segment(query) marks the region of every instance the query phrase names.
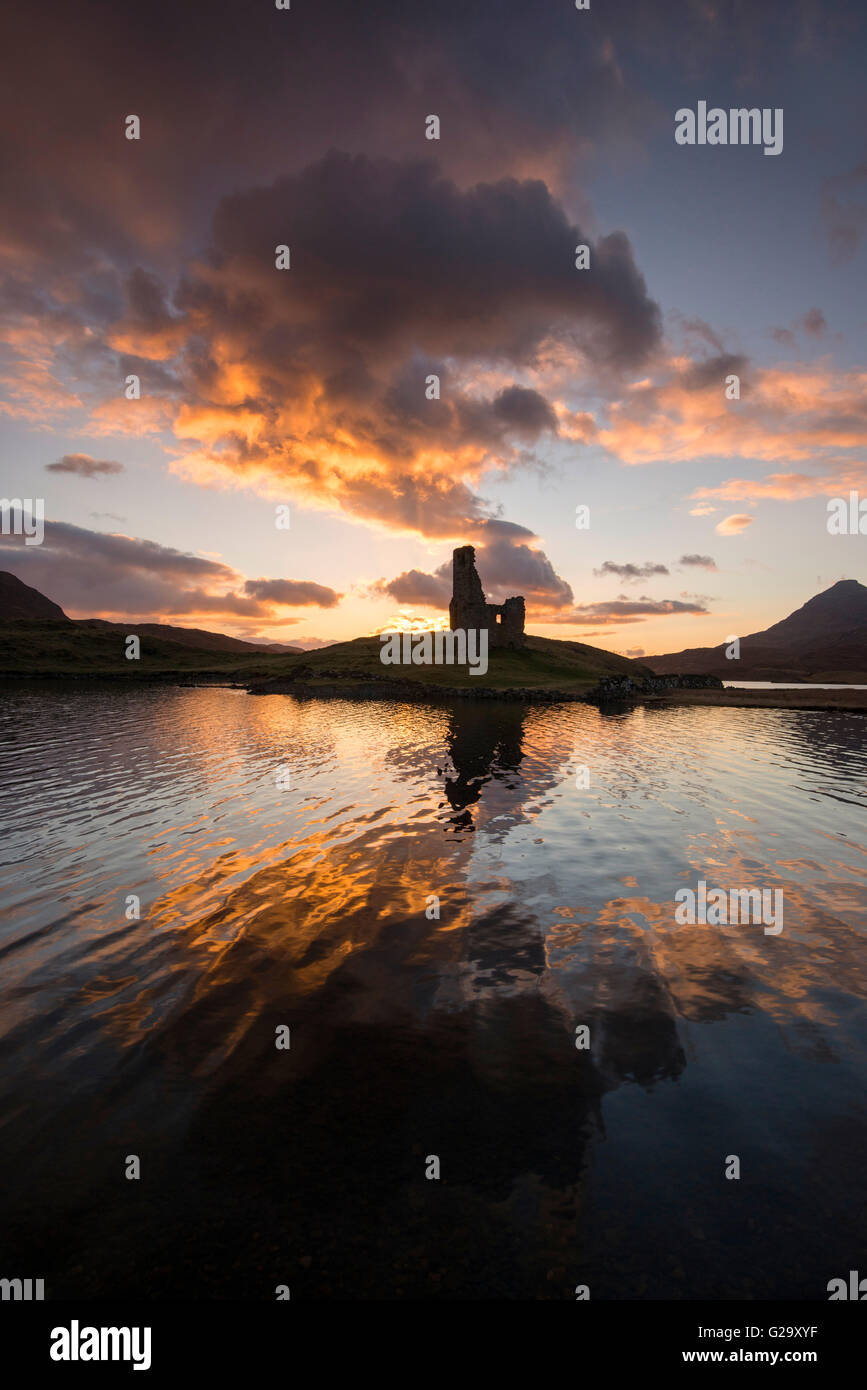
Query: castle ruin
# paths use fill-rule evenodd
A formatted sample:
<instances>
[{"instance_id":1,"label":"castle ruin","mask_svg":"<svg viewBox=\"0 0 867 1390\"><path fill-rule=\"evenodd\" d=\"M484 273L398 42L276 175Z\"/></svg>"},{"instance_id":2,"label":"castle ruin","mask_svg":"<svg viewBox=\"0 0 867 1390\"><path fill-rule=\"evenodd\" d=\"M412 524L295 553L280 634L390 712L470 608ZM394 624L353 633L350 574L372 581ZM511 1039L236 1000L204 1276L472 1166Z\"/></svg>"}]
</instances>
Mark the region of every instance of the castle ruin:
<instances>
[{"instance_id":1,"label":"castle ruin","mask_svg":"<svg viewBox=\"0 0 867 1390\"><path fill-rule=\"evenodd\" d=\"M523 596L508 597L501 605L487 603L475 565L475 551L473 546L467 545L453 551L453 590L449 610L450 627L453 631L469 629L487 629L489 648L520 648L524 646L525 602Z\"/></svg>"}]
</instances>

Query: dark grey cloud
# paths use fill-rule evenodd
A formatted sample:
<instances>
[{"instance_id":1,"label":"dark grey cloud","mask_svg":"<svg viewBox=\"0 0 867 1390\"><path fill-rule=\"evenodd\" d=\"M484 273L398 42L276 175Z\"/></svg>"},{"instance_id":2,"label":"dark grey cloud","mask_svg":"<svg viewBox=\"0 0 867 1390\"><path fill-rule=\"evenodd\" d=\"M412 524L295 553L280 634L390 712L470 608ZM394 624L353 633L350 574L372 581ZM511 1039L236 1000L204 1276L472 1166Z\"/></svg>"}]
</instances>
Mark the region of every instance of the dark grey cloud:
<instances>
[{"instance_id":1,"label":"dark grey cloud","mask_svg":"<svg viewBox=\"0 0 867 1390\"><path fill-rule=\"evenodd\" d=\"M233 568L217 560L182 552L145 539L99 532L65 523L45 521L42 545L25 546L23 536L0 535L0 566L62 605L72 617L103 613L138 618L207 613L260 622L282 623L299 621L276 614L276 605L334 607L340 597L331 589L310 582L264 579L245 581Z\"/></svg>"},{"instance_id":2,"label":"dark grey cloud","mask_svg":"<svg viewBox=\"0 0 867 1390\"><path fill-rule=\"evenodd\" d=\"M651 615L667 615L683 613L706 613L707 609L701 604L668 599L664 600L653 600L645 598L638 600L621 600L583 605L574 610L587 615L592 622L602 617L612 619Z\"/></svg>"},{"instance_id":3,"label":"dark grey cloud","mask_svg":"<svg viewBox=\"0 0 867 1390\"><path fill-rule=\"evenodd\" d=\"M702 391L709 387L718 385L722 391L727 375L735 374L742 377L749 361L745 355L733 353L721 353L692 366L680 375L679 384L686 390Z\"/></svg>"},{"instance_id":4,"label":"dark grey cloud","mask_svg":"<svg viewBox=\"0 0 867 1390\"><path fill-rule=\"evenodd\" d=\"M533 441L545 430L556 435L558 429L556 414L547 400L537 391L517 386L512 386L501 391L495 398L492 404L493 413L506 424L513 433Z\"/></svg>"},{"instance_id":5,"label":"dark grey cloud","mask_svg":"<svg viewBox=\"0 0 867 1390\"><path fill-rule=\"evenodd\" d=\"M47 471L74 474L82 477L91 478L102 475L118 474L124 472L124 465L118 462L106 460L98 460L86 454L78 453L65 455L55 462L45 465Z\"/></svg>"},{"instance_id":6,"label":"dark grey cloud","mask_svg":"<svg viewBox=\"0 0 867 1390\"><path fill-rule=\"evenodd\" d=\"M697 341L706 350L708 346L712 347L715 353L720 356L724 355L726 350L723 341L715 329L704 320L696 317L692 318L684 316L675 311L671 315L671 319L689 341Z\"/></svg>"},{"instance_id":7,"label":"dark grey cloud","mask_svg":"<svg viewBox=\"0 0 867 1390\"><path fill-rule=\"evenodd\" d=\"M823 311L817 307L813 307L798 319L791 328L777 327L771 330L771 336L782 345L791 350L795 348L797 343L797 332L801 332L809 338L818 339L823 337L827 330L827 322Z\"/></svg>"},{"instance_id":8,"label":"dark grey cloud","mask_svg":"<svg viewBox=\"0 0 867 1390\"><path fill-rule=\"evenodd\" d=\"M94 531L63 522L46 521L44 527L44 543L38 547L22 547L22 537L0 534L0 547L17 550L22 548L37 561L42 554L75 558L97 566L105 564L113 567L118 571L138 571L162 576L173 581L204 579L219 581L233 579L235 573L229 566L215 560L190 554L144 539Z\"/></svg>"},{"instance_id":9,"label":"dark grey cloud","mask_svg":"<svg viewBox=\"0 0 867 1390\"><path fill-rule=\"evenodd\" d=\"M558 609L570 604L575 600L570 584L556 573L550 560L542 550L505 538L494 538L486 544L476 547L476 566L489 601L500 602L511 595L524 595L529 610ZM451 560L437 572L446 575L451 583Z\"/></svg>"},{"instance_id":10,"label":"dark grey cloud","mask_svg":"<svg viewBox=\"0 0 867 1390\"><path fill-rule=\"evenodd\" d=\"M1 152L7 230L21 244L97 266L104 254L131 264L144 243L158 255L202 228L203 209L222 191L241 182L266 182L315 158L330 146L404 157L424 147L424 117L438 111L443 121L442 148L461 180L487 170L493 177L544 159L569 173L590 142L633 147L661 112L638 80L625 83L608 31L565 5L540 8L491 0L438 0L433 24L424 6L385 0L360 8L351 0L323 0L277 12L273 2L250 6L235 0L150 0L145 27L132 9L104 0L77 7L49 0L36 10L24 5L4 9L3 50L13 54L0 95L0 127L9 137ZM632 0L621 18L609 16L628 42L642 9ZM133 108L142 118L142 141L125 142L122 121ZM710 31L708 21L687 14L680 30Z\"/></svg>"},{"instance_id":11,"label":"dark grey cloud","mask_svg":"<svg viewBox=\"0 0 867 1390\"><path fill-rule=\"evenodd\" d=\"M451 596L451 582L445 575L440 573L430 574L413 568L402 573L391 580L382 580L371 586L371 592L378 597L389 597L401 605L422 605L439 609L447 609Z\"/></svg>"},{"instance_id":12,"label":"dark grey cloud","mask_svg":"<svg viewBox=\"0 0 867 1390\"><path fill-rule=\"evenodd\" d=\"M584 626L594 624L606 626L639 622L648 617L661 617L687 614L704 615L709 611L702 603L671 599L657 600L641 598L636 600L619 599L611 601L578 605L558 615L546 618L546 622Z\"/></svg>"},{"instance_id":13,"label":"dark grey cloud","mask_svg":"<svg viewBox=\"0 0 867 1390\"><path fill-rule=\"evenodd\" d=\"M441 114L443 152L461 180L554 163L565 180L589 149L611 156L635 148L665 125L670 113L659 97L659 72L674 61L679 82L696 83L723 64L737 79L767 76L797 53L827 54L829 42L849 43L857 1L783 0L719 0L713 5L677 0L663 11L640 0L622 0L581 14L572 3L529 5L523 0L438 0L435 9L401 0L323 0L277 12L272 0L255 6L234 0L149 0L146 26L135 7L99 0L80 6L48 0L41 4L4 7L3 50L15 56L4 75L0 121L7 227L20 242L76 258L88 249L123 258L145 241L159 252L194 230L208 199L232 183L267 181L334 146L405 156L419 147L428 111ZM142 118L142 141L124 142L121 120L133 108Z\"/></svg>"},{"instance_id":14,"label":"dark grey cloud","mask_svg":"<svg viewBox=\"0 0 867 1390\"><path fill-rule=\"evenodd\" d=\"M813 307L805 313L800 321L806 334L815 337L822 337L828 328L824 313L818 307Z\"/></svg>"},{"instance_id":15,"label":"dark grey cloud","mask_svg":"<svg viewBox=\"0 0 867 1390\"><path fill-rule=\"evenodd\" d=\"M694 553L682 555L678 562L681 565L691 567L699 567L708 570L713 571L717 570L717 566L713 558L709 556Z\"/></svg>"},{"instance_id":16,"label":"dark grey cloud","mask_svg":"<svg viewBox=\"0 0 867 1390\"><path fill-rule=\"evenodd\" d=\"M488 602L501 602L509 596L524 595L529 611L538 614L563 608L575 602L571 585L556 573L549 559L543 552L509 536L493 533L487 542L476 543L476 565ZM381 580L371 587L373 594L380 597L387 596L400 603L446 609L451 598L452 578L452 561L450 557L432 573L416 570L406 571L391 580Z\"/></svg>"},{"instance_id":17,"label":"dark grey cloud","mask_svg":"<svg viewBox=\"0 0 867 1390\"><path fill-rule=\"evenodd\" d=\"M534 532L525 526L496 517L487 517L474 524L469 530L467 540L483 546L491 544L496 540L520 541L537 539Z\"/></svg>"},{"instance_id":18,"label":"dark grey cloud","mask_svg":"<svg viewBox=\"0 0 867 1390\"><path fill-rule=\"evenodd\" d=\"M160 331L172 322L165 287L157 276L139 266L134 268L127 278L126 286L127 298L132 315L142 325L154 331Z\"/></svg>"},{"instance_id":19,"label":"dark grey cloud","mask_svg":"<svg viewBox=\"0 0 867 1390\"><path fill-rule=\"evenodd\" d=\"M317 306L316 335L334 370L352 364L354 351L372 348L390 355L414 351L532 363L542 343L554 337L577 345L594 360L634 365L660 341L659 313L635 265L629 240L621 231L597 238L573 224L542 181L508 179L461 188L444 176L434 160L400 162L332 152L297 174L222 200L214 218L212 256L218 277L191 281L177 296L177 307L207 315L216 326L243 311L250 326L268 332L273 347L308 351L312 313ZM295 273L274 274L272 247L291 243ZM591 270L575 270L574 247L581 242L591 244ZM233 285L232 269L245 273L240 285ZM271 317L265 312L269 301L278 307ZM507 396L500 408L506 410L515 400Z\"/></svg>"},{"instance_id":20,"label":"dark grey cloud","mask_svg":"<svg viewBox=\"0 0 867 1390\"><path fill-rule=\"evenodd\" d=\"M687 600L697 604L705 606L710 603L716 601L716 596L697 593L692 593L686 590L681 590L679 595L681 599Z\"/></svg>"},{"instance_id":21,"label":"dark grey cloud","mask_svg":"<svg viewBox=\"0 0 867 1390\"><path fill-rule=\"evenodd\" d=\"M669 570L664 564L648 562L637 564L629 562L620 564L606 560L601 567L593 570L596 576L614 575L626 581L635 581L652 577L656 575L669 575Z\"/></svg>"},{"instance_id":22,"label":"dark grey cloud","mask_svg":"<svg viewBox=\"0 0 867 1390\"><path fill-rule=\"evenodd\" d=\"M237 577L231 568L216 561L187 554L143 539L103 533L65 523L45 521L43 545L25 547L20 537L0 536L0 564L62 606L71 616L87 616L102 612L125 616L153 617L190 611L200 606L198 600L204 596L203 584L232 588ZM256 605L251 602L250 617Z\"/></svg>"},{"instance_id":23,"label":"dark grey cloud","mask_svg":"<svg viewBox=\"0 0 867 1390\"><path fill-rule=\"evenodd\" d=\"M308 581L298 581L278 579L247 579L244 585L244 592L252 597L288 606L317 606L323 608L333 608L338 604L343 595L328 587Z\"/></svg>"}]
</instances>

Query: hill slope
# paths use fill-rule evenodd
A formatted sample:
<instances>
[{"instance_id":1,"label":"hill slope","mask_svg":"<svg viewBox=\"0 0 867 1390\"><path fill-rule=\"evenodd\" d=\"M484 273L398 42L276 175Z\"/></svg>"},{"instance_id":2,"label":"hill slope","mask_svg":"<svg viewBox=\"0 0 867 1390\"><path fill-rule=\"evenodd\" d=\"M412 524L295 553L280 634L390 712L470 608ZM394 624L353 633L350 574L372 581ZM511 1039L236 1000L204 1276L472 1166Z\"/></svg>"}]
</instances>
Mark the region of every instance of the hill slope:
<instances>
[{"instance_id":1,"label":"hill slope","mask_svg":"<svg viewBox=\"0 0 867 1390\"><path fill-rule=\"evenodd\" d=\"M118 630L115 625L44 620L0 622L0 676L33 677L121 677L134 680L155 677L206 675L241 680L267 676L281 670L287 659L286 654L251 651L241 652L185 646L180 642L149 635L134 625ZM141 655L139 660L126 660L125 637L131 631L141 637Z\"/></svg>"},{"instance_id":2,"label":"hill slope","mask_svg":"<svg viewBox=\"0 0 867 1390\"><path fill-rule=\"evenodd\" d=\"M712 674L726 680L792 680L866 683L867 679L867 587L854 580L843 580L811 599L795 612L765 630L741 638L740 660L728 660L725 655L726 644L644 658L657 674Z\"/></svg>"},{"instance_id":3,"label":"hill slope","mask_svg":"<svg viewBox=\"0 0 867 1390\"><path fill-rule=\"evenodd\" d=\"M27 585L11 572L0 571L0 621L17 620L40 620L69 621L60 606L54 603L37 590Z\"/></svg>"},{"instance_id":4,"label":"hill slope","mask_svg":"<svg viewBox=\"0 0 867 1390\"><path fill-rule=\"evenodd\" d=\"M593 685L604 675L650 675L648 667L630 659L584 644L527 635L525 648L518 650L490 650L487 674L471 677L467 668L451 665L385 666L381 660L382 643L378 637L363 637L284 660L283 672L275 678L281 687L289 688L289 682L297 680L314 687L317 682L332 684L336 681L388 679L401 681L406 680L428 686L493 688L498 689L553 689Z\"/></svg>"},{"instance_id":5,"label":"hill slope","mask_svg":"<svg viewBox=\"0 0 867 1390\"><path fill-rule=\"evenodd\" d=\"M96 619L78 621L78 626L91 629L113 630L124 635L131 633L155 637L164 641L206 651L245 654L259 653L274 654L293 654L302 650L285 644L257 643L206 630L180 627L157 623L138 623L131 621L125 624Z\"/></svg>"}]
</instances>

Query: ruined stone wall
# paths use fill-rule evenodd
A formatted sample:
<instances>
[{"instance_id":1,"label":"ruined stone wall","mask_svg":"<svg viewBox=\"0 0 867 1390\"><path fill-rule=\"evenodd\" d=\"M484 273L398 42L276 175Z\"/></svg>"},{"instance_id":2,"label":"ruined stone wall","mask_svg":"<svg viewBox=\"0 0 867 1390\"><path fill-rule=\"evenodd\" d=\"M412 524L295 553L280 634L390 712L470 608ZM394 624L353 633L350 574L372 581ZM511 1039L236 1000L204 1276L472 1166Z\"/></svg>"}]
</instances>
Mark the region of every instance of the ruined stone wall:
<instances>
[{"instance_id":1,"label":"ruined stone wall","mask_svg":"<svg viewBox=\"0 0 867 1390\"><path fill-rule=\"evenodd\" d=\"M501 608L502 619L500 627L501 645L509 647L522 647L524 643L525 609L525 602L522 596L507 598Z\"/></svg>"},{"instance_id":2,"label":"ruined stone wall","mask_svg":"<svg viewBox=\"0 0 867 1390\"><path fill-rule=\"evenodd\" d=\"M449 609L450 626L452 630L472 628L489 630L489 647L524 647L525 602L522 596L509 597L502 605L488 604L475 565L475 552L473 546L465 546L453 550L453 591Z\"/></svg>"},{"instance_id":3,"label":"ruined stone wall","mask_svg":"<svg viewBox=\"0 0 867 1390\"><path fill-rule=\"evenodd\" d=\"M465 546L453 550L453 590L449 610L451 630L489 627L486 599L476 569L474 546Z\"/></svg>"}]
</instances>

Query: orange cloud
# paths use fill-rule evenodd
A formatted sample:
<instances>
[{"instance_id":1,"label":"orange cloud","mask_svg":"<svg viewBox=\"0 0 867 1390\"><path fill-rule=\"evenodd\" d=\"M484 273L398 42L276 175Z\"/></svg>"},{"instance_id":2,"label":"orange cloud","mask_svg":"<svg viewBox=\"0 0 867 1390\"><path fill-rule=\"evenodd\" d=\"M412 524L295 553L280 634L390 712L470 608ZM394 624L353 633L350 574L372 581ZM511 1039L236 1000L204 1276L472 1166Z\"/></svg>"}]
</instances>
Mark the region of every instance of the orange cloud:
<instances>
[{"instance_id":1,"label":"orange cloud","mask_svg":"<svg viewBox=\"0 0 867 1390\"><path fill-rule=\"evenodd\" d=\"M821 450L867 448L867 372L836 372L829 367L788 367L751 369L745 359L721 356L698 365L681 358L669 361L667 379L655 384L638 383L625 398L610 406L608 427L599 430L598 441L627 465L715 457L741 457L767 460L812 458ZM726 379L733 374L741 377L740 400L726 399Z\"/></svg>"},{"instance_id":2,"label":"orange cloud","mask_svg":"<svg viewBox=\"0 0 867 1390\"><path fill-rule=\"evenodd\" d=\"M731 479L715 488L707 487L695 489L692 498L714 498L727 501L768 499L792 501L811 497L839 495L851 489L862 489L867 486L867 464L857 463L834 472L821 475L811 475L800 473L773 473L761 480ZM696 507L691 514L699 515L716 509L709 507Z\"/></svg>"},{"instance_id":3,"label":"orange cloud","mask_svg":"<svg viewBox=\"0 0 867 1390\"><path fill-rule=\"evenodd\" d=\"M725 536L738 534L752 524L754 518L747 514L733 514L720 521L714 528L719 535Z\"/></svg>"},{"instance_id":4,"label":"orange cloud","mask_svg":"<svg viewBox=\"0 0 867 1390\"><path fill-rule=\"evenodd\" d=\"M592 416L549 398L539 384L545 363L582 363L614 377L642 362L659 341L659 314L635 266L628 239L620 232L594 238L575 226L539 178L458 188L432 163L379 161L333 153L298 174L223 200L216 212L209 257L190 265L173 297L155 276L139 268L125 282L126 307L104 336L110 349L158 366L170 379L161 398L179 447L172 468L199 483L254 486L390 529L444 539L461 539L493 513L477 490L486 471L521 466L542 437L590 441L598 428ZM576 276L570 248L584 240L593 245L594 277ZM408 224L437 228L419 261L419 246L400 229ZM291 241L291 271L275 268L273 247L285 234ZM98 421L103 429L123 415L116 405ZM288 229L264 240L262 226ZM141 428L156 424L139 412Z\"/></svg>"}]
</instances>

